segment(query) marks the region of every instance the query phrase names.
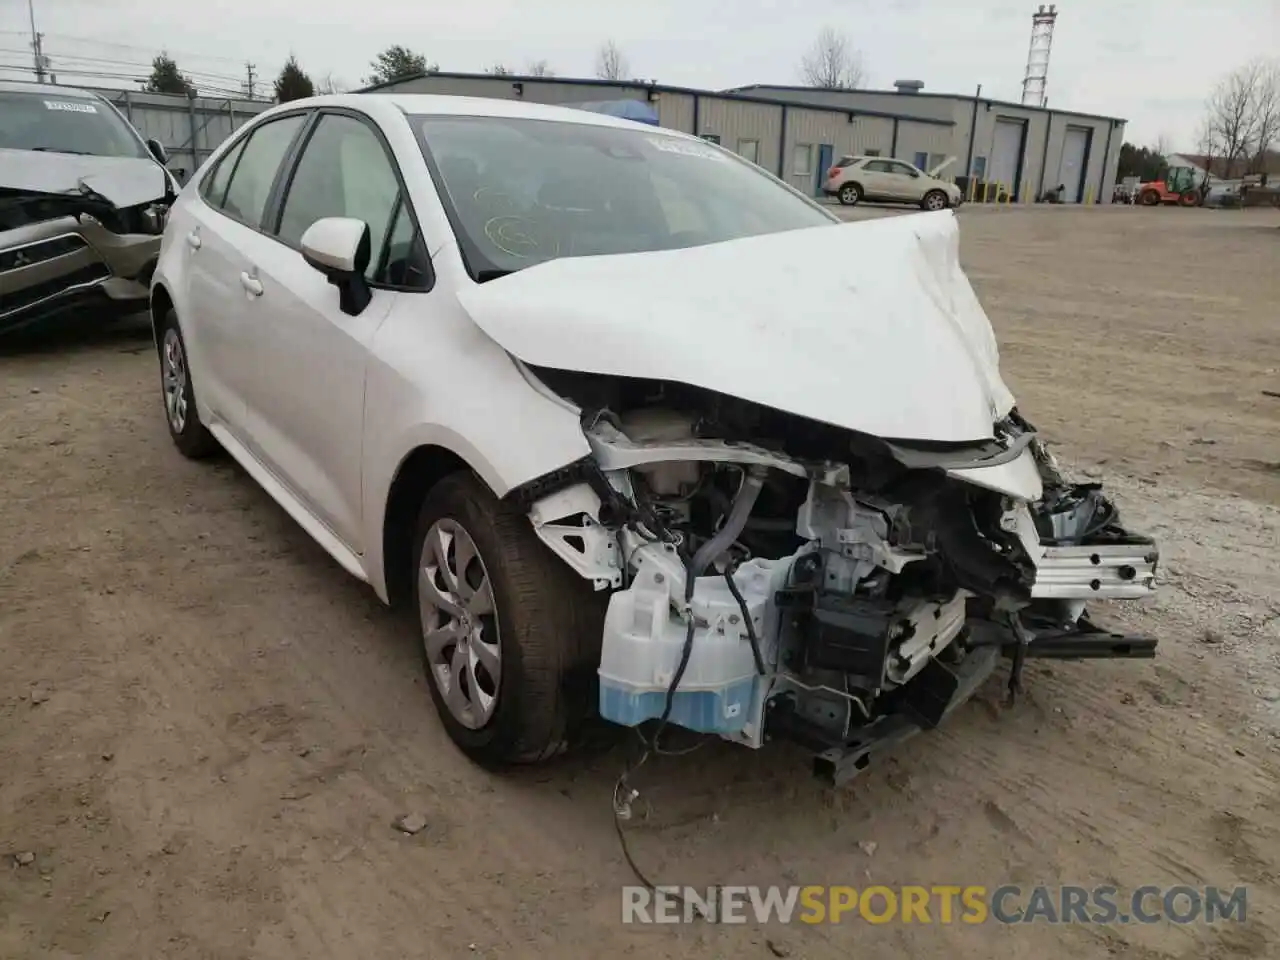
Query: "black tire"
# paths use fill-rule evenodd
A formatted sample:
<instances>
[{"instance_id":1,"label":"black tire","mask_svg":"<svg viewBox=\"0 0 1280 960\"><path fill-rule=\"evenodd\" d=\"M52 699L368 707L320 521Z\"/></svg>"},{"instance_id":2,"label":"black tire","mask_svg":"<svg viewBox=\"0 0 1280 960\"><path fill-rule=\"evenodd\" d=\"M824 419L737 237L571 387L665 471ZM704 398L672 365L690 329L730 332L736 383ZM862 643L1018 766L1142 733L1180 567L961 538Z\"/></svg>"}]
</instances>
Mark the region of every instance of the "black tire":
<instances>
[{"instance_id":1,"label":"black tire","mask_svg":"<svg viewBox=\"0 0 1280 960\"><path fill-rule=\"evenodd\" d=\"M852 206L860 202L863 196L861 187L855 183L846 183L839 188L838 197L841 204Z\"/></svg>"},{"instance_id":2,"label":"black tire","mask_svg":"<svg viewBox=\"0 0 1280 960\"><path fill-rule=\"evenodd\" d=\"M931 190L924 195L921 201L921 208L927 210L941 210L946 209L950 205L946 194L940 190ZM931 207L930 202L931 198L936 198L941 200L941 205L936 207Z\"/></svg>"},{"instance_id":3,"label":"black tire","mask_svg":"<svg viewBox=\"0 0 1280 960\"><path fill-rule=\"evenodd\" d=\"M170 310L159 330L158 348L161 371L162 399L165 403L165 420L174 444L182 455L193 460L205 459L218 453L221 448L217 441L200 420L185 341L175 314ZM171 411L169 403L170 376L172 372L171 361L166 351L176 341L183 373L180 390L182 396L184 415L179 419Z\"/></svg>"},{"instance_id":4,"label":"black tire","mask_svg":"<svg viewBox=\"0 0 1280 960\"><path fill-rule=\"evenodd\" d=\"M597 673L606 600L539 541L526 514L497 499L473 473L455 473L441 480L424 499L414 531L413 603L427 685L446 731L459 749L484 766L539 763L563 752L576 741L598 698ZM444 518L460 525L472 539L492 589L502 666L492 714L479 729L462 724L451 712L429 661L419 598L419 575L426 536L434 524Z\"/></svg>"},{"instance_id":5,"label":"black tire","mask_svg":"<svg viewBox=\"0 0 1280 960\"><path fill-rule=\"evenodd\" d=\"M1154 206L1160 204L1160 196L1158 192L1153 190L1144 190L1140 195L1140 204L1146 206Z\"/></svg>"}]
</instances>

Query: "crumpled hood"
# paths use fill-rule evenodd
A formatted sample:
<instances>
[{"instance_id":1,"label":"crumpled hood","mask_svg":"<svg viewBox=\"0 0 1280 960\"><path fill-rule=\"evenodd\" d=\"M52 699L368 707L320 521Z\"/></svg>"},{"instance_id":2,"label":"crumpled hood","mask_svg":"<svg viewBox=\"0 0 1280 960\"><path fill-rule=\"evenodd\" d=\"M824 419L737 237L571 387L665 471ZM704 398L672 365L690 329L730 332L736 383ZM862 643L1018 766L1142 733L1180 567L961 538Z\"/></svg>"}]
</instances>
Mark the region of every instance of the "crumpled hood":
<instances>
[{"instance_id":1,"label":"crumpled hood","mask_svg":"<svg viewBox=\"0 0 1280 960\"><path fill-rule=\"evenodd\" d=\"M163 169L150 158L108 157L8 149L0 149L0 187L17 191L55 195L82 195L81 183L117 207L123 209L165 198L168 180Z\"/></svg>"},{"instance_id":2,"label":"crumpled hood","mask_svg":"<svg viewBox=\"0 0 1280 960\"><path fill-rule=\"evenodd\" d=\"M959 264L957 222L950 211L820 227L670 251L553 260L459 292L459 300L476 323L509 353L532 365L599 374L678 381L845 428L891 439L961 442L987 439L1015 401L999 374L996 340L989 322Z\"/></svg>"}]
</instances>

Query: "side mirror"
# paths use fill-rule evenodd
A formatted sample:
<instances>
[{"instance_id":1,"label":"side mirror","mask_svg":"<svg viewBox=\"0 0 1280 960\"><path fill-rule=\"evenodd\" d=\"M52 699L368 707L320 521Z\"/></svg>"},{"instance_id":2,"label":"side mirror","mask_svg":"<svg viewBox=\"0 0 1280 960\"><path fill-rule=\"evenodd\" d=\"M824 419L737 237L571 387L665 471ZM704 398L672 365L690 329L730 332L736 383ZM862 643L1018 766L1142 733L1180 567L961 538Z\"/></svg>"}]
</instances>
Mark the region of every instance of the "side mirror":
<instances>
[{"instance_id":1,"label":"side mirror","mask_svg":"<svg viewBox=\"0 0 1280 960\"><path fill-rule=\"evenodd\" d=\"M355 317L367 307L372 295L364 276L371 256L370 230L365 222L353 218L331 217L317 220L301 236L302 255L306 263L324 275L330 284L338 287L340 296L340 310Z\"/></svg>"},{"instance_id":2,"label":"side mirror","mask_svg":"<svg viewBox=\"0 0 1280 960\"><path fill-rule=\"evenodd\" d=\"M167 163L169 158L166 149L162 143L153 137L146 140L146 146L154 158L163 165Z\"/></svg>"}]
</instances>

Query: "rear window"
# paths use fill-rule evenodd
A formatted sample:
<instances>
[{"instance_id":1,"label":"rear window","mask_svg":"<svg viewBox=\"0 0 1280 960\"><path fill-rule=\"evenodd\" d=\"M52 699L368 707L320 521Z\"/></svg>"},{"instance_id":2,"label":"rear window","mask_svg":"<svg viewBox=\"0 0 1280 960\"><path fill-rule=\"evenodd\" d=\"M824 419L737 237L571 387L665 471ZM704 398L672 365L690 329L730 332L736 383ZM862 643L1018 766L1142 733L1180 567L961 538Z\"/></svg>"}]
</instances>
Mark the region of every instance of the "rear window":
<instances>
[{"instance_id":1,"label":"rear window","mask_svg":"<svg viewBox=\"0 0 1280 960\"><path fill-rule=\"evenodd\" d=\"M117 113L105 103L89 98L39 92L18 92L0 91L0 148L110 157L144 157L148 155L139 139Z\"/></svg>"},{"instance_id":2,"label":"rear window","mask_svg":"<svg viewBox=\"0 0 1280 960\"><path fill-rule=\"evenodd\" d=\"M857 157L845 156L840 159L836 164L837 167L844 168L853 165L856 161Z\"/></svg>"}]
</instances>

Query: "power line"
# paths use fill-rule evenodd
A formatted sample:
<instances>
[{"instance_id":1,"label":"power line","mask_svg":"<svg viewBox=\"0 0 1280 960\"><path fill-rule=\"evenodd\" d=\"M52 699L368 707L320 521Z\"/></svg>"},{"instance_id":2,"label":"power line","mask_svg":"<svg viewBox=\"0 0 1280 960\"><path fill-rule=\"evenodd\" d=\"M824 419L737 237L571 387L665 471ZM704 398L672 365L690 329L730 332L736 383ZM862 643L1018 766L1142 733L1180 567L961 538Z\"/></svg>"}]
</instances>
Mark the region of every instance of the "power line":
<instances>
[{"instance_id":1,"label":"power line","mask_svg":"<svg viewBox=\"0 0 1280 960\"><path fill-rule=\"evenodd\" d=\"M57 53L45 55L51 59L56 59L56 64L49 64L59 68L62 73L69 73L83 66L90 67L95 70L113 67L125 69L136 69L149 73L152 69L152 64L103 58L75 56ZM238 86L240 82L239 78L224 74L183 70L183 74L193 80L212 83L223 83ZM0 48L0 53L21 54L27 52L8 48Z\"/></svg>"},{"instance_id":2,"label":"power line","mask_svg":"<svg viewBox=\"0 0 1280 960\"><path fill-rule=\"evenodd\" d=\"M144 51L152 54L156 52L153 48L133 44L105 41L94 38L88 38L58 33L50 33L45 35L60 40L91 44L102 47L139 51ZM190 53L165 47L163 51L174 57L183 57L190 60L206 60L240 64L242 62L234 58L214 55Z\"/></svg>"}]
</instances>

